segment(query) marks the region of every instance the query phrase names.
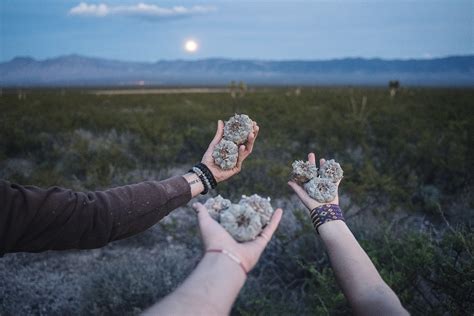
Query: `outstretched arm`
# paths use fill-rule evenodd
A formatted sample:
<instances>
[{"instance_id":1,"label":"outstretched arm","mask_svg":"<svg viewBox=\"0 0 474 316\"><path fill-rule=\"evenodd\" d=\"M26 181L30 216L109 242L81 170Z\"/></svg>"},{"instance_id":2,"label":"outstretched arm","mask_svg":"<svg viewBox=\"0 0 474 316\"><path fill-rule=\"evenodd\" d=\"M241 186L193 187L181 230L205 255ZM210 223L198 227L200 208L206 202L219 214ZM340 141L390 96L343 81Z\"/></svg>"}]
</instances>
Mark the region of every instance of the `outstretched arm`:
<instances>
[{"instance_id":1,"label":"outstretched arm","mask_svg":"<svg viewBox=\"0 0 474 316\"><path fill-rule=\"evenodd\" d=\"M90 192L75 192L71 190L57 187L42 189L36 187L11 184L5 181L0 181L0 253L15 252L38 252L48 250L77 249L97 248L105 245L111 241L127 237L145 230L165 216L173 209L189 201L191 197L190 184L182 177L174 177L160 182L150 181L119 187L104 191Z\"/></svg>"},{"instance_id":2,"label":"outstretched arm","mask_svg":"<svg viewBox=\"0 0 474 316\"><path fill-rule=\"evenodd\" d=\"M10 252L39 252L48 250L85 249L101 247L112 241L128 237L139 233L154 225L172 210L187 203L190 199L203 191L204 185L196 174L188 173L182 176L175 177L161 181L148 181L97 192L79 192L57 187L43 189L32 186L22 186L0 180L0 255ZM246 146L241 146L237 165L233 170L222 171L214 163L211 152L223 136L223 122L219 120L216 134L205 154L202 161L210 170L218 182L224 181L239 172L243 162L252 151L254 142L258 133L258 126L254 122L254 130L249 136Z\"/></svg>"},{"instance_id":3,"label":"outstretched arm","mask_svg":"<svg viewBox=\"0 0 474 316\"><path fill-rule=\"evenodd\" d=\"M247 277L246 273L254 267L263 251L276 229L282 216L282 210L277 208L270 222L261 234L254 241L243 243L238 243L215 221L211 218L203 204L197 203L194 206L198 214L198 219L205 250L204 257L192 273L176 290L144 313L148 315L225 315L229 314L232 306ZM220 252L206 252L211 249L225 250L227 254Z\"/></svg>"},{"instance_id":4,"label":"outstretched arm","mask_svg":"<svg viewBox=\"0 0 474 316\"><path fill-rule=\"evenodd\" d=\"M345 296L348 300L355 314L362 315L408 315L407 311L403 308L397 296L392 290L383 280L368 256L361 247L344 221L340 220L333 220L323 224L318 228L318 232L327 250L335 274ZM305 190L300 186L294 182L288 182L291 187L310 211L323 205L309 197ZM315 164L315 156L312 152L308 157L310 162ZM339 200L337 195L335 199L329 204L338 205ZM320 163L324 164L324 159L320 159Z\"/></svg>"}]
</instances>

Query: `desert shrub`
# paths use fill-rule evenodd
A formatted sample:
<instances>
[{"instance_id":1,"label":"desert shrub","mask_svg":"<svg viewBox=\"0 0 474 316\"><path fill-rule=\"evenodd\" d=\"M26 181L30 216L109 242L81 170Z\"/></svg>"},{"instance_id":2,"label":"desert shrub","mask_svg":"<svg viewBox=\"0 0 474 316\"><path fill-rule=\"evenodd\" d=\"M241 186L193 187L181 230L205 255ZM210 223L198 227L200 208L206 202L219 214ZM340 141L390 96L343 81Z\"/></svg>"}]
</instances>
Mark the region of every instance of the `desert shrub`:
<instances>
[{"instance_id":1,"label":"desert shrub","mask_svg":"<svg viewBox=\"0 0 474 316\"><path fill-rule=\"evenodd\" d=\"M415 232L404 233L406 232L393 233L390 229L369 240L362 239L362 243L383 277L399 296L402 302L412 313L442 315L450 313L455 315L474 312L474 292L470 288L474 274L472 253L474 246L472 227L460 227L445 232L440 236L434 232L419 233Z\"/></svg>"},{"instance_id":2,"label":"desert shrub","mask_svg":"<svg viewBox=\"0 0 474 316\"><path fill-rule=\"evenodd\" d=\"M235 200L242 194L257 193L268 196L285 208L286 213L277 235L250 276L233 310L235 315L274 314L346 314L350 312L336 283L326 255L307 220L305 213L298 209L286 184L292 159L304 159L309 150L314 150L319 157L334 158L342 163L345 173L341 190L357 213L351 215L351 226L383 276L399 295L404 305L414 314L472 314L473 247L472 216L472 161L473 107L474 89L401 89L395 98L390 98L385 89L367 88L304 88L298 97L286 94L286 89L265 88L238 98L223 94L98 96L79 90L70 90L65 98L56 91L33 91L24 101L5 90L0 101L0 176L10 181L41 186L59 185L80 190L93 190L145 180L159 179L183 172L200 159L214 135L216 121L244 111L257 121L262 128L253 153L247 161L242 172L230 182L219 185L217 192ZM195 263L199 249L196 226L181 227L183 221L171 220L158 229L104 248L103 252L51 253L40 255L8 255L0 261L0 314L134 314L173 289L192 268L185 260L178 262L180 255ZM170 259L150 255L156 243L179 245L189 250L170 248L166 254ZM402 217L412 219L417 225L385 224ZM368 220L372 225L357 225Z\"/></svg>"},{"instance_id":3,"label":"desert shrub","mask_svg":"<svg viewBox=\"0 0 474 316\"><path fill-rule=\"evenodd\" d=\"M67 256L57 256L52 260L50 258L55 256L50 253L45 253L32 258L30 254L22 254L8 255L0 260L0 303L0 315L63 315L79 309L80 303L77 299L77 294L81 289L77 282L77 276L69 270L75 265L67 261Z\"/></svg>"},{"instance_id":4,"label":"desert shrub","mask_svg":"<svg viewBox=\"0 0 474 316\"><path fill-rule=\"evenodd\" d=\"M159 250L159 253L152 251L147 253L143 251L128 248L126 252L122 252L118 255L114 253L103 257L102 260L81 285L82 288L80 314L89 315L136 315L147 308L172 291L190 272L196 263L197 256L193 252L181 247L170 247Z\"/></svg>"},{"instance_id":5,"label":"desert shrub","mask_svg":"<svg viewBox=\"0 0 474 316\"><path fill-rule=\"evenodd\" d=\"M440 235L433 232L413 232L399 234L393 227L369 231L355 229L361 244L373 261L383 278L397 294L405 308L412 314L451 315L469 314L474 311L474 293L472 289L473 269L472 251L474 246L472 229L466 227L446 232ZM314 232L302 230L292 243L285 243L283 249L280 238L267 250L264 257L250 277L233 310L234 315L274 314L279 315L346 315L352 313L337 283L327 257L321 244L314 241Z\"/></svg>"},{"instance_id":6,"label":"desert shrub","mask_svg":"<svg viewBox=\"0 0 474 316\"><path fill-rule=\"evenodd\" d=\"M472 174L469 170L472 147L469 138L472 122L472 108L469 104L473 90L407 89L391 100L384 89L355 89L328 88L324 89L304 89L299 97L286 97L284 89L270 89L235 99L226 94L98 96L76 91L70 91L66 99L54 91L34 91L28 100L19 100L6 92L0 101L3 117L0 126L0 156L2 160L17 158L30 160L44 170L52 169L59 173L60 183L70 184L78 181L70 178L73 173L85 188L104 187L114 179L138 166L164 168L193 163L199 160L214 134L216 119L225 119L236 112L245 112L258 121L261 131L253 157L259 169L242 175L241 185L250 185L249 189L255 189L287 195L290 191L279 189L286 179L283 169L292 159L304 158L308 150L315 150L319 156L333 157L341 161L346 168L345 187L360 204L368 197L380 196L416 209L418 205L410 203L427 186L432 186L441 192L440 202L442 206L449 205L467 186L472 187ZM92 137L108 141L92 153L84 148L94 141L85 134L90 133ZM131 135L126 143L121 142L122 135ZM56 165L65 166L64 170L56 170ZM115 165L112 173L110 166L112 160ZM63 147L68 148L70 155L64 152ZM77 141L79 135L84 143Z\"/></svg>"}]
</instances>

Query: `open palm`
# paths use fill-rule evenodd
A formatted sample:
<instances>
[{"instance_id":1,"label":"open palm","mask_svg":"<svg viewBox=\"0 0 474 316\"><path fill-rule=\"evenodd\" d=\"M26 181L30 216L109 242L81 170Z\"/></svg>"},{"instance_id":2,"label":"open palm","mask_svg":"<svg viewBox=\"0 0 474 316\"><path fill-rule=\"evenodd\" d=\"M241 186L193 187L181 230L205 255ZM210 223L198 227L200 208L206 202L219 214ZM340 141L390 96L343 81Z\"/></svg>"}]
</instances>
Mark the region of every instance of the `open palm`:
<instances>
[{"instance_id":1,"label":"open palm","mask_svg":"<svg viewBox=\"0 0 474 316\"><path fill-rule=\"evenodd\" d=\"M303 187L297 183L293 181L289 181L288 184L294 191L298 196L303 203L310 211L319 206L326 204L339 204L338 191L334 200L327 203L321 203L317 201L310 197ZM316 157L314 153L308 153L308 160L311 164L316 165ZM320 160L320 165L322 165L326 162L324 158ZM339 186L341 179L337 183L337 188Z\"/></svg>"},{"instance_id":2,"label":"open palm","mask_svg":"<svg viewBox=\"0 0 474 316\"><path fill-rule=\"evenodd\" d=\"M282 217L282 209L276 209L270 221L259 236L255 240L243 243L239 243L217 222L210 216L206 208L200 203L194 203L193 206L197 213L200 228L205 250L212 249L224 249L236 255L242 262L242 263L248 272L254 267L263 251L273 235Z\"/></svg>"}]
</instances>

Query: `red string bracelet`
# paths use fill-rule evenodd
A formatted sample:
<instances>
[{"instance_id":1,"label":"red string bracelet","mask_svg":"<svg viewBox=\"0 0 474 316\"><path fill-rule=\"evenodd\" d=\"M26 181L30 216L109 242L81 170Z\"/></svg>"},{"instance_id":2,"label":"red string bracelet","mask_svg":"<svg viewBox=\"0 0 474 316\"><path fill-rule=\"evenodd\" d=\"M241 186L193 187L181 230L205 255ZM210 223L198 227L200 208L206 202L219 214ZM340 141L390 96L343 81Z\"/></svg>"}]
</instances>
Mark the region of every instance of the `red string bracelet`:
<instances>
[{"instance_id":1,"label":"red string bracelet","mask_svg":"<svg viewBox=\"0 0 474 316\"><path fill-rule=\"evenodd\" d=\"M207 252L222 253L229 257L229 258L235 262L240 265L246 276L247 276L248 273L247 270L240 259L235 255L228 251L224 249L209 249L205 251Z\"/></svg>"}]
</instances>

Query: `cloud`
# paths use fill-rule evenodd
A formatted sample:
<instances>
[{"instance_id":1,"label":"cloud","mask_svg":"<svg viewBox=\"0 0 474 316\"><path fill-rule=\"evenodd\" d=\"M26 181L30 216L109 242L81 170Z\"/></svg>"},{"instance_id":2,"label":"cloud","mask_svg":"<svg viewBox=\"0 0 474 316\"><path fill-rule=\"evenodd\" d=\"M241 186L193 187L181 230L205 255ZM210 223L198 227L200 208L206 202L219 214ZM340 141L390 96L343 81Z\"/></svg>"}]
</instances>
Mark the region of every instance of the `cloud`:
<instances>
[{"instance_id":1,"label":"cloud","mask_svg":"<svg viewBox=\"0 0 474 316\"><path fill-rule=\"evenodd\" d=\"M73 15L94 16L104 16L109 15L110 11L109 7L105 4L101 4L97 5L93 4L88 4L83 2L78 5L77 6L70 9L69 14Z\"/></svg>"},{"instance_id":2,"label":"cloud","mask_svg":"<svg viewBox=\"0 0 474 316\"><path fill-rule=\"evenodd\" d=\"M211 6L194 6L190 7L178 6L167 8L152 4L140 3L133 5L110 6L106 4L90 4L82 2L68 11L70 15L82 16L103 17L114 15L121 15L156 19L165 18L182 17L208 13L216 11L216 8Z\"/></svg>"}]
</instances>

